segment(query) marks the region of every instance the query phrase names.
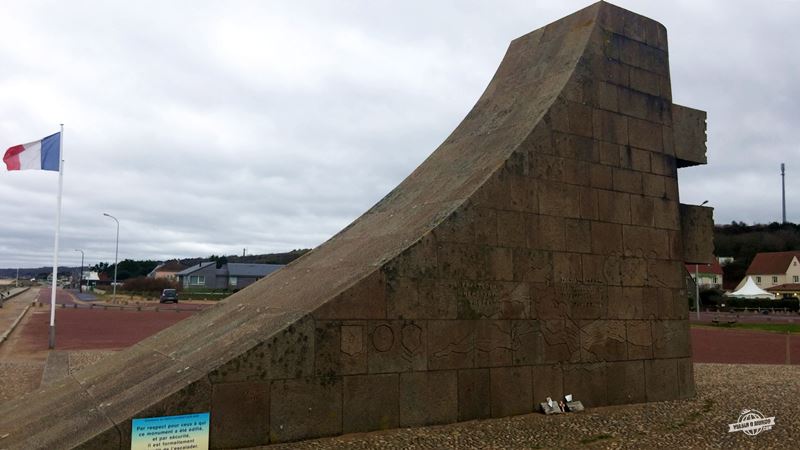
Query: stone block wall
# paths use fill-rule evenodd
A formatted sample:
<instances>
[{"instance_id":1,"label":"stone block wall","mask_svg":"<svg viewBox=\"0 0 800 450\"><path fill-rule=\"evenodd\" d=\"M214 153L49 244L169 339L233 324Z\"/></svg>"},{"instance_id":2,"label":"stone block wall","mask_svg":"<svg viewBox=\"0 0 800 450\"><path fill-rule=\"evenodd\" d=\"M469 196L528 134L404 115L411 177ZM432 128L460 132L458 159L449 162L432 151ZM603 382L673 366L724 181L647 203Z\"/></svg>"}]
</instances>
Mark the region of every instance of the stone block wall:
<instances>
[{"instance_id":1,"label":"stone block wall","mask_svg":"<svg viewBox=\"0 0 800 450\"><path fill-rule=\"evenodd\" d=\"M508 51L512 57L548 39L569 40L565 29L594 26L579 63L546 115L530 131L527 138L463 205L393 260L313 313L302 341L309 344L302 357L296 352L286 359L301 379L262 382L255 399L268 391L272 405L269 416L254 418L274 442L326 435L523 414L535 411L539 402L571 393L588 407L683 398L694 394L683 270L683 251L665 28L654 21L605 4L594 19L580 13L516 40ZM548 74L529 74L533 81Z\"/></svg>"}]
</instances>

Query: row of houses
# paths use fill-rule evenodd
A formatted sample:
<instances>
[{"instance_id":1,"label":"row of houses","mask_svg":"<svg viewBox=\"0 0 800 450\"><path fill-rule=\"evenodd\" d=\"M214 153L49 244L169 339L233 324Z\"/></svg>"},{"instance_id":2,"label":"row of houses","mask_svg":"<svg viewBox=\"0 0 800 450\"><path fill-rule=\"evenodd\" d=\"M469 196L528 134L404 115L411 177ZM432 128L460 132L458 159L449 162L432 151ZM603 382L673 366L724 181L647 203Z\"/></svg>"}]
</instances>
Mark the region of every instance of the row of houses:
<instances>
[{"instance_id":1,"label":"row of houses","mask_svg":"<svg viewBox=\"0 0 800 450\"><path fill-rule=\"evenodd\" d=\"M791 297L800 298L800 251L788 251L786 252L766 252L757 254L746 271L746 275L734 290L738 290L744 287L747 282L748 278L759 288L779 297ZM723 284L723 270L718 260L710 264L686 264L686 269L690 276L703 288L721 288Z\"/></svg>"},{"instance_id":2,"label":"row of houses","mask_svg":"<svg viewBox=\"0 0 800 450\"><path fill-rule=\"evenodd\" d=\"M164 278L178 281L184 288L201 289L218 289L239 290L280 269L284 265L276 264L226 263L220 264L214 261L206 261L187 268L176 261L172 261L160 265L153 269L147 276L153 278Z\"/></svg>"},{"instance_id":3,"label":"row of houses","mask_svg":"<svg viewBox=\"0 0 800 450\"><path fill-rule=\"evenodd\" d=\"M756 286L779 297L800 297L800 251L790 251L788 252L781 252L761 253L757 254L748 268L745 279L738 285L737 289L743 287L749 276L755 282Z\"/></svg>"}]
</instances>

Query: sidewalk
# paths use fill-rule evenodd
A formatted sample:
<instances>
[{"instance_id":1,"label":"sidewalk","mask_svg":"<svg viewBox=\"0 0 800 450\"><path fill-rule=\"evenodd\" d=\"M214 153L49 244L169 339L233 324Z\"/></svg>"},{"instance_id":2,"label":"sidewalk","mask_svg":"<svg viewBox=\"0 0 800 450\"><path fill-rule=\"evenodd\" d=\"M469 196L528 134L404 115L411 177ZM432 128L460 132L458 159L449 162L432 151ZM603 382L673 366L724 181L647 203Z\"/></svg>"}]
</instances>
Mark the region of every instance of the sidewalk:
<instances>
[{"instance_id":1,"label":"sidewalk","mask_svg":"<svg viewBox=\"0 0 800 450\"><path fill-rule=\"evenodd\" d=\"M7 290L0 290L0 299L1 297L0 305L11 300L16 296L31 288L25 287L15 287Z\"/></svg>"},{"instance_id":2,"label":"sidewalk","mask_svg":"<svg viewBox=\"0 0 800 450\"><path fill-rule=\"evenodd\" d=\"M10 291L13 297L3 300L3 306L0 310L0 346L10 332L12 327L26 308L30 306L35 299L37 294L37 289L29 289L25 292L26 288L15 288Z\"/></svg>"},{"instance_id":3,"label":"sidewalk","mask_svg":"<svg viewBox=\"0 0 800 450\"><path fill-rule=\"evenodd\" d=\"M99 300L93 293L89 292L82 292L75 290L71 289L67 291L74 296L78 300L85 302L91 302Z\"/></svg>"},{"instance_id":4,"label":"sidewalk","mask_svg":"<svg viewBox=\"0 0 800 450\"><path fill-rule=\"evenodd\" d=\"M47 352L25 355L14 351L19 333L35 312L40 311L44 308L30 306L38 297L39 288L32 288L6 301L3 308L0 308L0 336L5 335L27 307L31 308L22 319L13 333L9 333L8 339L0 344L0 397L0 403L9 399L18 397L39 387L42 377L42 373L47 356Z\"/></svg>"}]
</instances>

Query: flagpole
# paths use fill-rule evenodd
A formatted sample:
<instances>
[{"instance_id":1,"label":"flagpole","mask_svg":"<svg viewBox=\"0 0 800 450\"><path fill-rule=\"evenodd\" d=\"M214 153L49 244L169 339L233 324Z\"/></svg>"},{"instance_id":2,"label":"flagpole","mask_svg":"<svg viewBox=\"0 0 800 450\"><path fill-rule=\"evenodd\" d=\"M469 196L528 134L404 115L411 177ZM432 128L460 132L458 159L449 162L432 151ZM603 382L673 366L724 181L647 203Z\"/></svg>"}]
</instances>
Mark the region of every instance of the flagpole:
<instances>
[{"instance_id":1,"label":"flagpole","mask_svg":"<svg viewBox=\"0 0 800 450\"><path fill-rule=\"evenodd\" d=\"M64 129L63 124L60 124L59 145L59 174L56 221L56 228L54 242L53 273L51 287L50 322L49 333L49 348L54 350L55 344L55 321L57 274L58 262L59 237L61 214L61 206L62 198L64 154L63 139L63 133Z\"/></svg>"}]
</instances>

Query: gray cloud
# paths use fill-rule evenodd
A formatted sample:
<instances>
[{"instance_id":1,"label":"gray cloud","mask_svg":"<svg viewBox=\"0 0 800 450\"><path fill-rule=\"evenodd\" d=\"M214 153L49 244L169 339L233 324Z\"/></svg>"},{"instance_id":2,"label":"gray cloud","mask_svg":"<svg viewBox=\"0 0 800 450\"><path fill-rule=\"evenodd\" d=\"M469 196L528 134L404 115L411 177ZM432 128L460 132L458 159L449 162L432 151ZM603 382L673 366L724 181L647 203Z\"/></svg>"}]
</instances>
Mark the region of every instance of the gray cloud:
<instances>
[{"instance_id":1,"label":"gray cloud","mask_svg":"<svg viewBox=\"0 0 800 450\"><path fill-rule=\"evenodd\" d=\"M61 262L76 265L84 248L88 263L113 260L115 223L101 214L105 211L120 218L120 257L157 259L248 251L258 253L317 246L368 208L411 172L458 124L488 83L510 40L585 6L589 2L398 2L176 2L4 1L0 24L6 38L0 41L0 145L11 146L53 133L61 120L67 123ZM786 162L790 171L799 170L797 134L800 63L793 55L800 5L797 1L616 2L659 21L668 27L674 101L709 112L709 166L681 170L681 198L689 204L710 200L718 222L777 220L780 212L778 164ZM54 173L2 172L0 184L0 267L48 265L51 261L57 177ZM800 191L800 180L787 178L789 220L800 221L795 193Z\"/></svg>"}]
</instances>

